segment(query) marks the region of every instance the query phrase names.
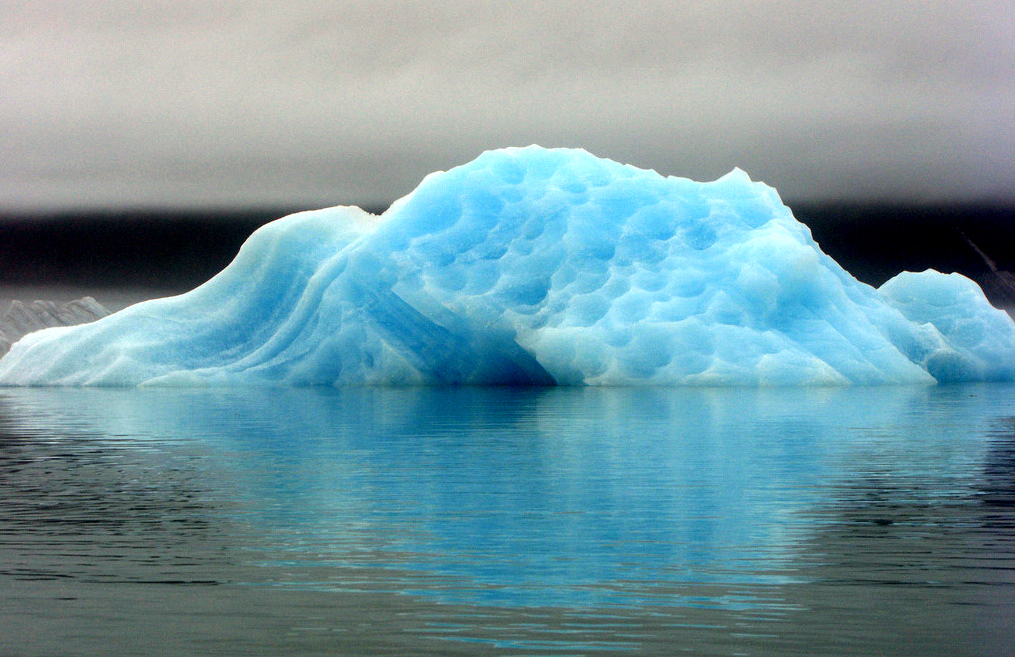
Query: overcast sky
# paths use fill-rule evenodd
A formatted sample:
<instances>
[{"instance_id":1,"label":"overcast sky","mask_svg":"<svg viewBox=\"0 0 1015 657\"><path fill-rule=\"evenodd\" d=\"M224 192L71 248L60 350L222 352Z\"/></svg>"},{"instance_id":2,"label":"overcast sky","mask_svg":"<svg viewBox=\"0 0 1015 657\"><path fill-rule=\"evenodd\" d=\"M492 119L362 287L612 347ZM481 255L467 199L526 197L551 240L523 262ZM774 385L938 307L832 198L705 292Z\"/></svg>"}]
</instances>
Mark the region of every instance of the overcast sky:
<instances>
[{"instance_id":1,"label":"overcast sky","mask_svg":"<svg viewBox=\"0 0 1015 657\"><path fill-rule=\"evenodd\" d=\"M737 166L778 188L786 200L865 199L916 201L1015 199L1015 0L869 1L480 2L8 2L0 0L0 210L114 206L298 206L386 203L409 192L427 172L466 163L485 149L514 145L572 146L670 175L710 180Z\"/></svg>"}]
</instances>

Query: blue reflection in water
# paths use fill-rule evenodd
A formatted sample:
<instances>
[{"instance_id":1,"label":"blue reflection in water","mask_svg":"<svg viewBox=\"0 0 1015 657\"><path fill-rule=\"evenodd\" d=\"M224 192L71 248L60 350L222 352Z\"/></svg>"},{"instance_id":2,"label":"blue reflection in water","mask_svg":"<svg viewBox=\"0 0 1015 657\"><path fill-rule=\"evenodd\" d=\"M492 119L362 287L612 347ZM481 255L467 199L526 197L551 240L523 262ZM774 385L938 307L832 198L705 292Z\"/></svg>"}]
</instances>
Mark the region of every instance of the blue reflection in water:
<instances>
[{"instance_id":1,"label":"blue reflection in water","mask_svg":"<svg viewBox=\"0 0 1015 657\"><path fill-rule=\"evenodd\" d=\"M260 566L246 583L330 590L392 589L451 603L523 606L697 605L748 608L755 604L751 586L791 584L798 577L793 568L820 524L836 520L817 511L858 474L909 478L939 497L968 496L983 472L987 431L996 418L1015 415L1012 386L951 387L758 390L748 389L435 389L3 390L0 396L6 430L56 442L84 436L108 449L146 453L153 469L184 453L200 472L192 483L204 516L239 561Z\"/></svg>"}]
</instances>

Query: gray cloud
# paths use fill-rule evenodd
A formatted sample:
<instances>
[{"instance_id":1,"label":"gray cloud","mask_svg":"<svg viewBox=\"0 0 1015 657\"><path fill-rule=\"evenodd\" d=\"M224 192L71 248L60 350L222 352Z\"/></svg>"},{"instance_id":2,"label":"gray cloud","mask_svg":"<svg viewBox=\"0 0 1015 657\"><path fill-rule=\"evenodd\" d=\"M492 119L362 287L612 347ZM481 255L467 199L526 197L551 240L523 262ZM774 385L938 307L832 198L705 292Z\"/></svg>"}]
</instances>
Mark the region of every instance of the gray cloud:
<instances>
[{"instance_id":1,"label":"gray cloud","mask_svg":"<svg viewBox=\"0 0 1015 657\"><path fill-rule=\"evenodd\" d=\"M0 176L0 203L8 208L83 205L187 205L380 203L409 192L426 172L461 164L488 148L533 143L575 147L670 174L709 180L737 166L775 186L788 198L874 198L908 200L1015 199L1015 42L1010 35L1015 9L1013 2L888 2L812 3L756 0L747 2L550 3L400 2L293 3L219 2L0 3L0 127L5 153Z\"/></svg>"}]
</instances>

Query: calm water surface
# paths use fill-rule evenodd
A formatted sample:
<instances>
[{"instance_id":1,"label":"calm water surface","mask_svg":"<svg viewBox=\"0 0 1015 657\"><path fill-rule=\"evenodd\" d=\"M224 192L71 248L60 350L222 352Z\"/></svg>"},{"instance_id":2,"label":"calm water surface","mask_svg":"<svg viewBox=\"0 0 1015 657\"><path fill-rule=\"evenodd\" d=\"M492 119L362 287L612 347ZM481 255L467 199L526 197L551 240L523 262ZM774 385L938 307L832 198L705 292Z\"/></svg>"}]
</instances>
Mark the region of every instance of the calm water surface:
<instances>
[{"instance_id":1,"label":"calm water surface","mask_svg":"<svg viewBox=\"0 0 1015 657\"><path fill-rule=\"evenodd\" d=\"M747 390L497 389L114 390L0 389L0 655L181 655L384 654L1005 655L1015 639L1015 386L981 385L927 388Z\"/></svg>"}]
</instances>

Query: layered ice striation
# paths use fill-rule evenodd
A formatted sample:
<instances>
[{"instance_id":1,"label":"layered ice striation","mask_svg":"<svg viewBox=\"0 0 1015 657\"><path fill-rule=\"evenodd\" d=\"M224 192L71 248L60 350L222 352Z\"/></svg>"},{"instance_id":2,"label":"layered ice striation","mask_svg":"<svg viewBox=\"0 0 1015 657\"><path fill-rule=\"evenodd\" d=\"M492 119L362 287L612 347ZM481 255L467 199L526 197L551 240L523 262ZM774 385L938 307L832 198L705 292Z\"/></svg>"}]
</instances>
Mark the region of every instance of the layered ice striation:
<instances>
[{"instance_id":1,"label":"layered ice striation","mask_svg":"<svg viewBox=\"0 0 1015 657\"><path fill-rule=\"evenodd\" d=\"M233 263L211 281L184 295L141 303L89 325L41 330L24 338L0 362L0 383L10 385L87 385L378 384L747 385L878 384L1015 379L1015 324L964 277L930 272L901 274L878 290L857 281L823 253L773 189L736 170L714 182L698 183L597 158L584 151L531 147L486 152L468 165L432 174L380 217L349 206L295 214L264 226L248 239Z\"/></svg>"}]
</instances>

